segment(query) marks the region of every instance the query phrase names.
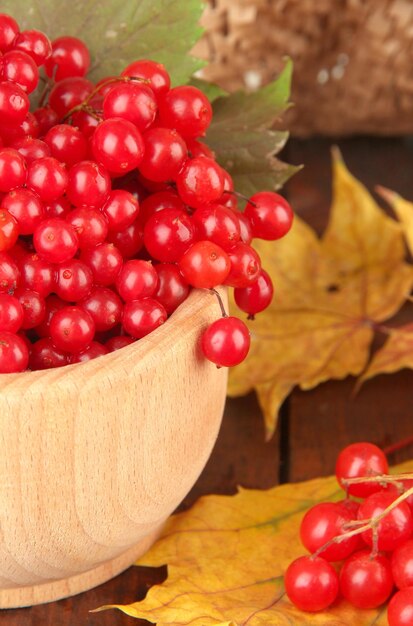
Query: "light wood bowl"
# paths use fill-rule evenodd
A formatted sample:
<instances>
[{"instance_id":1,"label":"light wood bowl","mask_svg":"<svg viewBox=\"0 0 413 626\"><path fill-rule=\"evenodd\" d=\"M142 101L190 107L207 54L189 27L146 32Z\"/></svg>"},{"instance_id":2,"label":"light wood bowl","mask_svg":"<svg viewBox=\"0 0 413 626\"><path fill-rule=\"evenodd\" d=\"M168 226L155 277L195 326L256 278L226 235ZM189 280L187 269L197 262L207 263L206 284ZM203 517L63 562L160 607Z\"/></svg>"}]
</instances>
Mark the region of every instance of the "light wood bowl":
<instances>
[{"instance_id":1,"label":"light wood bowl","mask_svg":"<svg viewBox=\"0 0 413 626\"><path fill-rule=\"evenodd\" d=\"M210 293L195 290L165 324L147 337L123 349L90 362L53 370L0 376L0 608L20 607L56 600L91 588L109 579L129 566L151 546L165 521L191 488L205 465L219 430L225 399L227 370L217 368L201 356L198 337L204 327L219 316L218 302Z\"/></svg>"}]
</instances>

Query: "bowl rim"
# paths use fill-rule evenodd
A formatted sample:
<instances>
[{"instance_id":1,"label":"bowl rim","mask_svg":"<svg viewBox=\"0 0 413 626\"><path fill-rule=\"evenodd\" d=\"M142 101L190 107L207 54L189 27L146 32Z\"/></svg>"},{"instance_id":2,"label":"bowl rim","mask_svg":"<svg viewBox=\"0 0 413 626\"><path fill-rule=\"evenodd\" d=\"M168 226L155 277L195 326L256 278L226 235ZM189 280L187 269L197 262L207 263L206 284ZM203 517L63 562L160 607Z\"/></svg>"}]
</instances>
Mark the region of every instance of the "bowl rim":
<instances>
[{"instance_id":1,"label":"bowl rim","mask_svg":"<svg viewBox=\"0 0 413 626\"><path fill-rule=\"evenodd\" d=\"M164 354L183 345L188 340L186 331L197 328L200 332L202 326L206 325L206 312L216 306L217 317L221 314L215 294L207 289L192 289L188 297L171 315L164 323L146 336L127 346L86 362L65 365L64 367L14 373L0 373L0 396L10 390L23 391L30 386L38 387L44 393L46 385L78 383L80 378L84 378L85 385L90 374L95 377L98 372L106 373L106 377L118 378L117 374L124 375L133 367L134 376L142 369L147 369L149 360L156 359L159 363L159 355ZM221 296L226 300L226 288L221 286L218 290Z\"/></svg>"}]
</instances>

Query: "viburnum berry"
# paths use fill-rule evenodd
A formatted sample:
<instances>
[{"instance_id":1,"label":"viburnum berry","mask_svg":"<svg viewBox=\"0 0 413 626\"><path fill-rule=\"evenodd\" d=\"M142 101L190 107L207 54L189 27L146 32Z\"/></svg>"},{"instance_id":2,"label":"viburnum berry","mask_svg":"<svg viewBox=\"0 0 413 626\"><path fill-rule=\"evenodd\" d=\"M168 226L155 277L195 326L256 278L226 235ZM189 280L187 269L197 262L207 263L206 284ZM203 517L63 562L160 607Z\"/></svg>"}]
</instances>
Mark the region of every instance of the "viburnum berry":
<instances>
[{"instance_id":1,"label":"viburnum berry","mask_svg":"<svg viewBox=\"0 0 413 626\"><path fill-rule=\"evenodd\" d=\"M102 332L110 330L120 322L123 308L123 304L121 300L114 290L104 287L95 287L79 304L90 314L95 324L96 331Z\"/></svg>"},{"instance_id":2,"label":"viburnum berry","mask_svg":"<svg viewBox=\"0 0 413 626\"><path fill-rule=\"evenodd\" d=\"M0 293L5 292L11 294L13 294L20 282L20 272L18 266L10 256L10 255L5 252L1 250L1 245L0 248Z\"/></svg>"},{"instance_id":3,"label":"viburnum berry","mask_svg":"<svg viewBox=\"0 0 413 626\"><path fill-rule=\"evenodd\" d=\"M164 209L178 209L184 212L185 208L185 205L179 197L174 191L160 191L152 194L146 197L142 202L140 206L140 216L143 223L146 223L149 218L155 213Z\"/></svg>"},{"instance_id":4,"label":"viburnum berry","mask_svg":"<svg viewBox=\"0 0 413 626\"><path fill-rule=\"evenodd\" d=\"M193 220L197 229L199 238L212 241L228 252L236 244L240 241L240 223L235 213L226 207L219 205L212 205L214 206L197 209L193 215Z\"/></svg>"},{"instance_id":5,"label":"viburnum berry","mask_svg":"<svg viewBox=\"0 0 413 626\"><path fill-rule=\"evenodd\" d=\"M38 68L33 58L23 51L14 49L5 53L1 60L1 68L0 75L2 80L17 84L23 91L29 94L35 90L37 86L39 78Z\"/></svg>"},{"instance_id":6,"label":"viburnum berry","mask_svg":"<svg viewBox=\"0 0 413 626\"><path fill-rule=\"evenodd\" d=\"M108 225L107 221L100 211L96 209L85 207L79 207L66 214L65 218L68 223L72 225L77 235L78 243L80 249L92 247L104 242L108 233Z\"/></svg>"},{"instance_id":7,"label":"viburnum berry","mask_svg":"<svg viewBox=\"0 0 413 626\"><path fill-rule=\"evenodd\" d=\"M245 210L245 214L251 222L252 226L253 236L263 239L270 240L276 240L286 235L292 226L293 218L293 212L288 202L281 196L273 192L260 192L253 195L247 203Z\"/></svg>"},{"instance_id":8,"label":"viburnum berry","mask_svg":"<svg viewBox=\"0 0 413 626\"><path fill-rule=\"evenodd\" d=\"M154 93L158 98L168 92L170 85L170 77L164 65L151 60L142 59L142 60L135 61L126 67L122 72L122 76L133 77L148 81L149 85Z\"/></svg>"},{"instance_id":9,"label":"viburnum berry","mask_svg":"<svg viewBox=\"0 0 413 626\"><path fill-rule=\"evenodd\" d=\"M29 354L27 346L24 340L19 336L14 333L6 331L0 331L0 373L15 373L24 371L27 367L29 359Z\"/></svg>"},{"instance_id":10,"label":"viburnum berry","mask_svg":"<svg viewBox=\"0 0 413 626\"><path fill-rule=\"evenodd\" d=\"M413 516L410 507L405 502L401 502L379 521L377 527L377 545L379 550L388 551L394 550L398 546L410 538L413 532ZM396 500L397 496L393 493L389 493L384 490L372 494L365 499L361 504L358 513L359 520L372 519L382 514L384 510ZM363 539L369 546L373 546L373 537L372 530L367 530L362 535Z\"/></svg>"},{"instance_id":11,"label":"viburnum berry","mask_svg":"<svg viewBox=\"0 0 413 626\"><path fill-rule=\"evenodd\" d=\"M50 106L57 114L61 121L75 106L82 104L92 92L94 88L93 83L87 79L82 77L71 77L58 81L51 91L49 97L49 102Z\"/></svg>"},{"instance_id":12,"label":"viburnum berry","mask_svg":"<svg viewBox=\"0 0 413 626\"><path fill-rule=\"evenodd\" d=\"M134 259L124 263L116 279L116 288L122 299L126 302L148 297L153 295L158 285L158 276L152 264L146 260Z\"/></svg>"},{"instance_id":13,"label":"viburnum berry","mask_svg":"<svg viewBox=\"0 0 413 626\"><path fill-rule=\"evenodd\" d=\"M137 219L132 224L122 231L112 231L108 233L107 241L114 244L125 259L129 259L137 255L143 246L143 227L139 219Z\"/></svg>"},{"instance_id":14,"label":"viburnum berry","mask_svg":"<svg viewBox=\"0 0 413 626\"><path fill-rule=\"evenodd\" d=\"M187 283L193 287L204 288L211 288L224 283L230 271L231 263L227 254L224 250L212 242L208 241L198 241L191 246L185 253L180 260L178 265Z\"/></svg>"},{"instance_id":15,"label":"viburnum berry","mask_svg":"<svg viewBox=\"0 0 413 626\"><path fill-rule=\"evenodd\" d=\"M135 339L126 335L121 335L119 336L111 337L106 343L105 345L109 352L115 351L134 343Z\"/></svg>"},{"instance_id":16,"label":"viburnum berry","mask_svg":"<svg viewBox=\"0 0 413 626\"><path fill-rule=\"evenodd\" d=\"M43 297L38 292L24 288L19 288L14 292L14 296L19 300L23 310L23 320L21 326L22 329L31 329L36 327L43 321L46 312L45 301Z\"/></svg>"},{"instance_id":17,"label":"viburnum berry","mask_svg":"<svg viewBox=\"0 0 413 626\"><path fill-rule=\"evenodd\" d=\"M19 28L18 24L14 18L7 14L1 13L0 16L0 52L4 52L8 50L13 43L15 39L19 33Z\"/></svg>"},{"instance_id":18,"label":"viburnum berry","mask_svg":"<svg viewBox=\"0 0 413 626\"><path fill-rule=\"evenodd\" d=\"M190 290L189 286L175 263L160 263L153 266L158 276L158 284L153 297L162 304L169 315L187 298Z\"/></svg>"},{"instance_id":19,"label":"viburnum berry","mask_svg":"<svg viewBox=\"0 0 413 626\"><path fill-rule=\"evenodd\" d=\"M68 168L77 163L84 160L87 156L88 152L88 145L85 136L76 128L68 124L60 124L49 129L44 138L45 143L47 144L53 157L65 164Z\"/></svg>"},{"instance_id":20,"label":"viburnum berry","mask_svg":"<svg viewBox=\"0 0 413 626\"><path fill-rule=\"evenodd\" d=\"M123 262L122 256L118 249L111 243L104 242L92 248L87 248L82 250L80 258L91 268L94 276L94 281L96 285L107 286L114 284L122 266Z\"/></svg>"},{"instance_id":21,"label":"viburnum berry","mask_svg":"<svg viewBox=\"0 0 413 626\"><path fill-rule=\"evenodd\" d=\"M22 326L24 315L23 309L19 300L15 297L5 293L0 293L0 330L12 333L17 333Z\"/></svg>"},{"instance_id":22,"label":"viburnum berry","mask_svg":"<svg viewBox=\"0 0 413 626\"><path fill-rule=\"evenodd\" d=\"M113 174L120 174L129 172L137 168L142 160L144 152L144 143L142 137L138 129L130 122L121 118L111 118L100 123L96 128L92 137L91 144L93 153L96 161L104 166L107 170Z\"/></svg>"},{"instance_id":23,"label":"viburnum berry","mask_svg":"<svg viewBox=\"0 0 413 626\"><path fill-rule=\"evenodd\" d=\"M173 262L178 261L196 240L196 229L192 219L188 214L181 210L172 208L170 209L166 208L153 214L147 221L144 228L144 243L147 250L154 259L164 262Z\"/></svg>"},{"instance_id":24,"label":"viburnum berry","mask_svg":"<svg viewBox=\"0 0 413 626\"><path fill-rule=\"evenodd\" d=\"M167 313L163 306L155 299L148 297L131 301L126 303L123 310L122 319L122 324L126 333L137 339L141 338L152 332L166 321Z\"/></svg>"},{"instance_id":25,"label":"viburnum berry","mask_svg":"<svg viewBox=\"0 0 413 626\"><path fill-rule=\"evenodd\" d=\"M208 204L215 202L222 196L224 185L224 180L221 167L214 161L205 157L197 157L192 159L188 159L179 173L176 178L177 189L182 200L190 206L194 208L201 208Z\"/></svg>"},{"instance_id":26,"label":"viburnum berry","mask_svg":"<svg viewBox=\"0 0 413 626\"><path fill-rule=\"evenodd\" d=\"M16 242L19 235L19 229L17 221L11 214L10 212L4 209L0 209L0 253L9 250L13 247Z\"/></svg>"},{"instance_id":27,"label":"viburnum berry","mask_svg":"<svg viewBox=\"0 0 413 626\"><path fill-rule=\"evenodd\" d=\"M408 587L413 587L413 540L409 539L396 548L392 554L391 559L391 565L392 573L395 585L400 589Z\"/></svg>"},{"instance_id":28,"label":"viburnum berry","mask_svg":"<svg viewBox=\"0 0 413 626\"><path fill-rule=\"evenodd\" d=\"M195 138L204 135L211 122L212 116L212 108L208 99L200 90L195 87L186 85L187 86L179 86L169 90L159 102L159 112L161 124L168 128L174 128L184 138Z\"/></svg>"},{"instance_id":29,"label":"viburnum berry","mask_svg":"<svg viewBox=\"0 0 413 626\"><path fill-rule=\"evenodd\" d=\"M385 454L376 445L366 442L360 442L351 444L343 449L338 455L336 463L336 476L339 483L344 488L342 480L348 478L357 478L373 476L388 473L388 463ZM360 483L349 485L347 489L349 494L358 497L365 497L381 489L381 487L378 483L370 482Z\"/></svg>"},{"instance_id":30,"label":"viburnum berry","mask_svg":"<svg viewBox=\"0 0 413 626\"><path fill-rule=\"evenodd\" d=\"M86 310L79 306L67 306L55 312L50 323L50 336L55 346L60 350L74 354L81 352L87 348L92 342L95 332L95 326L92 318Z\"/></svg>"},{"instance_id":31,"label":"viburnum berry","mask_svg":"<svg viewBox=\"0 0 413 626\"><path fill-rule=\"evenodd\" d=\"M78 249L78 239L75 230L72 225L61 219L57 218L51 218L43 221L39 224L34 232L33 241L36 252L44 259L52 263L61 263L73 258Z\"/></svg>"},{"instance_id":32,"label":"viburnum berry","mask_svg":"<svg viewBox=\"0 0 413 626\"><path fill-rule=\"evenodd\" d=\"M49 39L42 31L31 29L33 30L28 30L22 31L17 35L13 41L13 49L19 50L24 52L30 56L33 59L37 66L42 66L52 53L52 47Z\"/></svg>"},{"instance_id":33,"label":"viburnum berry","mask_svg":"<svg viewBox=\"0 0 413 626\"><path fill-rule=\"evenodd\" d=\"M346 560L340 572L340 590L345 599L358 608L363 609L373 609L383 604L389 597L393 589L393 582L389 560L383 555L372 555L369 550L362 550L355 553Z\"/></svg>"},{"instance_id":34,"label":"viburnum berry","mask_svg":"<svg viewBox=\"0 0 413 626\"><path fill-rule=\"evenodd\" d=\"M258 279L261 269L261 262L258 253L250 246L241 242L236 242L227 253L231 263L230 271L225 280L225 284L234 287L244 288L250 286Z\"/></svg>"},{"instance_id":35,"label":"viburnum berry","mask_svg":"<svg viewBox=\"0 0 413 626\"><path fill-rule=\"evenodd\" d=\"M90 64L90 55L87 47L79 38L68 36L63 36L52 41L52 51L45 63L45 68L46 74L57 82L72 77L84 77L88 71Z\"/></svg>"},{"instance_id":36,"label":"viburnum berry","mask_svg":"<svg viewBox=\"0 0 413 626\"><path fill-rule=\"evenodd\" d=\"M38 159L51 156L49 147L43 140L30 136L24 136L13 141L9 147L17 150L24 159L27 165Z\"/></svg>"},{"instance_id":37,"label":"viburnum berry","mask_svg":"<svg viewBox=\"0 0 413 626\"><path fill-rule=\"evenodd\" d=\"M300 610L311 612L315 612L323 610L329 607L336 599L338 594L339 588L338 576L333 567L326 560L319 557L313 557L303 556L292 562L288 568L285 575L285 589L288 597Z\"/></svg>"},{"instance_id":38,"label":"viburnum berry","mask_svg":"<svg viewBox=\"0 0 413 626\"><path fill-rule=\"evenodd\" d=\"M261 269L256 280L251 284L245 287L239 287L234 289L234 298L237 305L241 310L247 313L249 317L253 317L258 313L266 309L272 301L273 295L273 287L271 279L269 275L265 270Z\"/></svg>"},{"instance_id":39,"label":"viburnum berry","mask_svg":"<svg viewBox=\"0 0 413 626\"><path fill-rule=\"evenodd\" d=\"M29 100L27 95L19 85L4 80L0 82L0 114L1 124L5 125L9 124L13 126L17 126L23 122L29 110Z\"/></svg>"},{"instance_id":40,"label":"viburnum berry","mask_svg":"<svg viewBox=\"0 0 413 626\"><path fill-rule=\"evenodd\" d=\"M142 83L130 81L131 82L121 82L110 87L104 98L103 105L103 119L120 118L127 120L136 126L138 130L142 132L151 126L155 119L157 111L157 103L154 93L150 87Z\"/></svg>"},{"instance_id":41,"label":"viburnum berry","mask_svg":"<svg viewBox=\"0 0 413 626\"><path fill-rule=\"evenodd\" d=\"M34 114L29 111L22 122L20 124L11 126L0 123L0 132L4 143L13 148L15 142L24 138L36 138L39 136L40 132L39 124Z\"/></svg>"},{"instance_id":42,"label":"viburnum berry","mask_svg":"<svg viewBox=\"0 0 413 626\"><path fill-rule=\"evenodd\" d=\"M201 338L201 345L203 353L206 358L220 367L231 367L240 363L245 359L248 353L250 345L250 335L247 327L244 322L237 318L231 316L227 316L219 319L214 322L206 329Z\"/></svg>"},{"instance_id":43,"label":"viburnum berry","mask_svg":"<svg viewBox=\"0 0 413 626\"><path fill-rule=\"evenodd\" d=\"M24 157L16 150L12 148L2 148L0 151L0 192L8 192L17 187L21 186L26 182L27 168Z\"/></svg>"},{"instance_id":44,"label":"viburnum berry","mask_svg":"<svg viewBox=\"0 0 413 626\"><path fill-rule=\"evenodd\" d=\"M57 311L67 306L67 302L64 301L55 294L52 294L45 298L45 315L42 321L35 329L37 335L42 338L50 338L50 324L51 320L55 313Z\"/></svg>"},{"instance_id":45,"label":"viburnum berry","mask_svg":"<svg viewBox=\"0 0 413 626\"><path fill-rule=\"evenodd\" d=\"M48 104L47 106L38 108L34 111L34 115L39 125L39 135L45 135L48 131L48 130L58 123L59 119L57 112L52 109Z\"/></svg>"},{"instance_id":46,"label":"viburnum berry","mask_svg":"<svg viewBox=\"0 0 413 626\"><path fill-rule=\"evenodd\" d=\"M56 348L49 336L38 340L32 345L29 362L29 366L31 370L43 370L51 368L63 367L69 363L69 358L67 353Z\"/></svg>"},{"instance_id":47,"label":"viburnum berry","mask_svg":"<svg viewBox=\"0 0 413 626\"><path fill-rule=\"evenodd\" d=\"M45 215L45 211L44 206L38 195L33 192L29 189L23 188L19 188L11 191L4 197L1 203L1 208L9 212L14 218L18 225L18 230L20 235L29 235L33 233L37 225L41 222Z\"/></svg>"},{"instance_id":48,"label":"viburnum berry","mask_svg":"<svg viewBox=\"0 0 413 626\"><path fill-rule=\"evenodd\" d=\"M42 258L36 253L26 254L18 265L21 273L21 286L34 291L44 298L48 296L52 292L54 288L55 270L53 264Z\"/></svg>"},{"instance_id":49,"label":"viburnum berry","mask_svg":"<svg viewBox=\"0 0 413 626\"><path fill-rule=\"evenodd\" d=\"M61 299L70 302L77 302L88 295L92 289L93 285L93 275L92 271L88 265L78 259L71 259L67 261L59 264L56 269L55 280L55 286L54 291Z\"/></svg>"},{"instance_id":50,"label":"viburnum berry","mask_svg":"<svg viewBox=\"0 0 413 626\"><path fill-rule=\"evenodd\" d=\"M413 587L407 587L397 592L389 602L387 613L388 622L389 626L411 626L413 623Z\"/></svg>"},{"instance_id":51,"label":"viburnum berry","mask_svg":"<svg viewBox=\"0 0 413 626\"><path fill-rule=\"evenodd\" d=\"M70 355L69 360L70 364L86 362L94 359L100 356L103 356L109 352L106 346L96 341L92 341L90 345L86 349L79 353Z\"/></svg>"},{"instance_id":52,"label":"viburnum berry","mask_svg":"<svg viewBox=\"0 0 413 626\"><path fill-rule=\"evenodd\" d=\"M65 193L68 186L68 175L65 166L56 159L52 157L45 157L34 161L29 165L27 175L27 187L36 192L42 201L46 203L56 200Z\"/></svg>"},{"instance_id":53,"label":"viburnum berry","mask_svg":"<svg viewBox=\"0 0 413 626\"><path fill-rule=\"evenodd\" d=\"M118 232L122 231L131 226L138 216L139 212L139 203L132 194L127 191L121 189L117 189L111 191L101 210L107 221L109 230Z\"/></svg>"},{"instance_id":54,"label":"viburnum berry","mask_svg":"<svg viewBox=\"0 0 413 626\"><path fill-rule=\"evenodd\" d=\"M111 182L110 177L105 168L95 162L86 160L76 164L69 170L69 177L67 190L67 194L69 199L75 207L84 206L98 208L102 206L108 196L111 189Z\"/></svg>"},{"instance_id":55,"label":"viburnum berry","mask_svg":"<svg viewBox=\"0 0 413 626\"><path fill-rule=\"evenodd\" d=\"M176 130L158 127L147 130L143 135L144 145L144 155L139 167L141 173L148 179L158 182L171 181L175 180L188 156L187 146Z\"/></svg>"}]
</instances>

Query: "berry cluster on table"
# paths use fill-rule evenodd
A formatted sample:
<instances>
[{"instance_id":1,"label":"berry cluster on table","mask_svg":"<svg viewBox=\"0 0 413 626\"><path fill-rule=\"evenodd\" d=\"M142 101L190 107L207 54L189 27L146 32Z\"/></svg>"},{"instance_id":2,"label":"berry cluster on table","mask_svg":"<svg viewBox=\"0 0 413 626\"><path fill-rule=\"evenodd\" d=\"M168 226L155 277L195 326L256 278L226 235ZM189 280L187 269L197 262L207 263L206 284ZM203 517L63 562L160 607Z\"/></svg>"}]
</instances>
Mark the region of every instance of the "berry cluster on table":
<instances>
[{"instance_id":1,"label":"berry cluster on table","mask_svg":"<svg viewBox=\"0 0 413 626\"><path fill-rule=\"evenodd\" d=\"M128 65L119 76L107 76L94 85L86 76L90 66L90 54L86 44L76 37L64 36L51 41L40 30L22 30L10 15L0 14L0 374L52 368L87 361L124 347L154 331L185 301L192 288L215 290L220 285L233 287L236 305L251 318L271 304L273 284L252 244L254 237L275 241L290 230L294 214L286 200L274 191L262 191L243 199L244 210L229 173L218 164L214 153L202 140L212 120L212 106L202 91L190 84L173 87L164 65L144 58ZM216 320L199 336L204 355L219 367L236 365L246 357L250 344L249 330L243 320L227 314L220 300ZM41 90L38 107L30 112L29 94Z\"/></svg>"},{"instance_id":2,"label":"berry cluster on table","mask_svg":"<svg viewBox=\"0 0 413 626\"><path fill-rule=\"evenodd\" d=\"M285 589L290 600L301 610L311 612L322 611L337 604L342 597L358 609L376 609L388 602L387 615L389 626L411 626L413 622L413 474L390 475L386 456L382 450L372 443L362 442L349 445L339 453L336 464L336 476L339 484L346 492L346 498L335 502L324 502L314 505L305 513L300 526L300 541L310 554L299 557L290 564L285 573Z\"/></svg>"}]
</instances>

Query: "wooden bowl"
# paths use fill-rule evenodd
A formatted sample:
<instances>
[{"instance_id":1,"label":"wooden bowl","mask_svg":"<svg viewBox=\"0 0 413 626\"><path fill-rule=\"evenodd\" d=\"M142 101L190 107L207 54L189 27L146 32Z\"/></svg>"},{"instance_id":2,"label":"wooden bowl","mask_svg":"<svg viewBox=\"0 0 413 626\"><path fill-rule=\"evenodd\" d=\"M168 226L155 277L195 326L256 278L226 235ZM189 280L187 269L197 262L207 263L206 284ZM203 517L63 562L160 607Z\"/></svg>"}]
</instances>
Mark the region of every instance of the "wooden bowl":
<instances>
[{"instance_id":1,"label":"wooden bowl","mask_svg":"<svg viewBox=\"0 0 413 626\"><path fill-rule=\"evenodd\" d=\"M109 579L125 569L147 550L157 537L164 522L191 488L205 465L218 433L225 400L227 371L207 362L200 353L199 336L202 329L219 316L218 302L210 293L195 290L165 324L147 337L121 350L89 362L58 369L0 376L0 608L21 607L63 598L91 588Z\"/></svg>"}]
</instances>

